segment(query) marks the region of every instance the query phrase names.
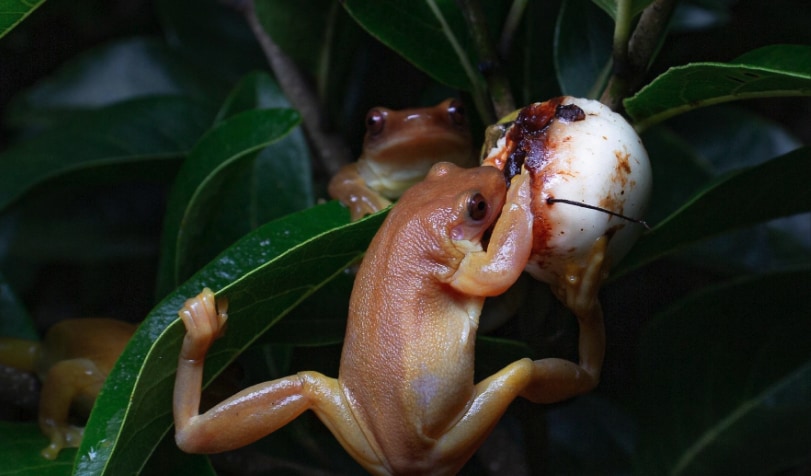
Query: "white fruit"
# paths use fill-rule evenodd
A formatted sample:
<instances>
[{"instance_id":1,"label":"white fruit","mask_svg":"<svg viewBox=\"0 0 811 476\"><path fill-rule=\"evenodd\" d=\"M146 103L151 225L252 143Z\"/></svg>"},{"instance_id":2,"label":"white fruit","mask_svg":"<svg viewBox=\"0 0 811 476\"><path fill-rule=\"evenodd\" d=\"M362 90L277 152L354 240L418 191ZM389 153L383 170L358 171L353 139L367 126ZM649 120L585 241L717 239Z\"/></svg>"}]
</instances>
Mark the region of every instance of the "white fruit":
<instances>
[{"instance_id":1,"label":"white fruit","mask_svg":"<svg viewBox=\"0 0 811 476\"><path fill-rule=\"evenodd\" d=\"M526 269L537 279L554 284L570 275L572 267L584 268L597 238L608 237L606 256L608 265L616 264L630 249L644 228L641 224L623 217L642 220L650 195L652 178L649 159L640 139L631 125L621 116L597 101L570 97L560 97L541 103L532 104L516 112L513 121L488 128L489 143L485 147L483 165L493 165L504 171L507 178L523 171L531 175L534 222L533 231L533 252ZM597 210L558 201L563 200L602 209Z\"/></svg>"}]
</instances>

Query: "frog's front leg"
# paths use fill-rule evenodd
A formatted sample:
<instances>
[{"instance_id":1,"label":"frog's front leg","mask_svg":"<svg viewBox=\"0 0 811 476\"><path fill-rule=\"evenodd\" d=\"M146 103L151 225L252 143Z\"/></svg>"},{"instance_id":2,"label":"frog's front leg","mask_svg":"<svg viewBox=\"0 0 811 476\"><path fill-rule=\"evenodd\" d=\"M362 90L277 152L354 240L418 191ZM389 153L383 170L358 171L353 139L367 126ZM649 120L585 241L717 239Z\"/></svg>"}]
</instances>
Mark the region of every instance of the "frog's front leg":
<instances>
[{"instance_id":1,"label":"frog's front leg","mask_svg":"<svg viewBox=\"0 0 811 476\"><path fill-rule=\"evenodd\" d=\"M203 414L199 413L204 358L211 344L221 334L227 318L224 300L216 304L213 292L206 288L197 297L187 300L179 314L185 325L187 332L180 353L173 400L177 445L184 451L191 453L216 453L242 447L263 437L282 427L307 410L313 410L350 454L368 470L374 473L385 474L386 470L378 453L365 438L363 430L354 417L346 397L338 381L316 372L304 372L249 387L218 404Z\"/></svg>"},{"instance_id":2,"label":"frog's front leg","mask_svg":"<svg viewBox=\"0 0 811 476\"><path fill-rule=\"evenodd\" d=\"M467 253L460 263L457 270L451 277L450 283L456 290L470 295L495 296L503 293L518 279L528 260L531 252L533 216L531 210L531 193L529 175L525 173L513 177L500 217L496 223L486 250Z\"/></svg>"},{"instance_id":3,"label":"frog's front leg","mask_svg":"<svg viewBox=\"0 0 811 476\"><path fill-rule=\"evenodd\" d=\"M330 181L328 187L328 192L331 197L338 200L349 208L352 221L357 220L368 214L372 214L389 206L391 202L379 193L369 187L358 171L357 162L343 166L339 171Z\"/></svg>"}]
</instances>

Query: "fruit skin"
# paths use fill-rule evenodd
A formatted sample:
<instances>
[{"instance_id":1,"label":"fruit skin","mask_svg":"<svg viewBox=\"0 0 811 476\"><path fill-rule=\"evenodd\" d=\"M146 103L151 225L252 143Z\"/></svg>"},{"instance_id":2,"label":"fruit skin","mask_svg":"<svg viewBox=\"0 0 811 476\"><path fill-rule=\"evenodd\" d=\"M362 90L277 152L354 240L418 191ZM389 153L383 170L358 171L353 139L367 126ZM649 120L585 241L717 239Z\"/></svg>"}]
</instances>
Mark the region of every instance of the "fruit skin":
<instances>
[{"instance_id":1,"label":"fruit skin","mask_svg":"<svg viewBox=\"0 0 811 476\"><path fill-rule=\"evenodd\" d=\"M598 101L564 96L529 105L515 112L488 130L482 165L491 165L503 170L507 179L518 173L527 173L531 176L533 224L533 251L526 270L537 279L552 284L571 277L574 269L584 269L595 242L602 236L608 237L606 270L625 256L644 229L643 225L609 213L553 200L565 200L599 208L637 220L642 220L651 193L652 179L650 162L641 140L631 125L621 116Z\"/></svg>"}]
</instances>

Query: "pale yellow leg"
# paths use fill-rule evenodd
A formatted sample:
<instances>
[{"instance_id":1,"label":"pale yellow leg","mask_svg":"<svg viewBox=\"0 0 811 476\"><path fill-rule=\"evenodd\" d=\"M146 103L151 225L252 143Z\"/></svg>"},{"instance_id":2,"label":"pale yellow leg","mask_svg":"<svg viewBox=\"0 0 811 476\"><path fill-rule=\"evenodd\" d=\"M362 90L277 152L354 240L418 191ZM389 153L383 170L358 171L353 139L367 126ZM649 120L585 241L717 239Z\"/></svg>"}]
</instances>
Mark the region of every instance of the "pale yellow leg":
<instances>
[{"instance_id":1,"label":"pale yellow leg","mask_svg":"<svg viewBox=\"0 0 811 476\"><path fill-rule=\"evenodd\" d=\"M604 279L604 258L607 239L601 238L595 244L585 266L573 269L571 278L555 290L557 295L575 314L580 325L579 350L580 364L561 359L553 358L537 360L524 359L514 362L492 376L476 385L474 398L461 420L442 437L440 443L442 454L455 455L471 455L483 441L515 398L520 396L537 403L554 403L590 391L598 384L605 350L605 336L602 310L596 295Z\"/></svg>"},{"instance_id":2,"label":"pale yellow leg","mask_svg":"<svg viewBox=\"0 0 811 476\"><path fill-rule=\"evenodd\" d=\"M330 378L316 372L305 372L252 386L236 394L202 414L198 414L205 354L216 337L221 333L227 317L224 311L224 300L218 312L212 291L207 289L195 298L188 300L179 314L187 329L179 360L174 393L174 413L177 445L184 451L194 453L215 453L242 447L267 435L287 424L308 409L313 410L347 450L351 454L370 471L385 472L384 467L364 436L336 379Z\"/></svg>"},{"instance_id":3,"label":"pale yellow leg","mask_svg":"<svg viewBox=\"0 0 811 476\"><path fill-rule=\"evenodd\" d=\"M573 263L566 277L552 287L556 295L577 317L579 326L579 364L561 359L543 359L536 362L533 382L522 395L535 402L549 403L563 400L592 390L599 382L605 351L605 333L602 309L598 299L598 293L606 275L605 252L608 241L606 237L601 237L595 243L584 265Z\"/></svg>"},{"instance_id":4,"label":"pale yellow leg","mask_svg":"<svg viewBox=\"0 0 811 476\"><path fill-rule=\"evenodd\" d=\"M41 451L42 456L48 459L55 459L62 448L67 447L78 447L81 442L83 431L82 427L73 426L68 423L69 414L72 404L81 401L90 406L97 396L105 380L105 374L99 371L95 364L90 359L72 359L59 362L50 368L43 382L39 408L39 423L41 430L50 440L50 445Z\"/></svg>"}]
</instances>

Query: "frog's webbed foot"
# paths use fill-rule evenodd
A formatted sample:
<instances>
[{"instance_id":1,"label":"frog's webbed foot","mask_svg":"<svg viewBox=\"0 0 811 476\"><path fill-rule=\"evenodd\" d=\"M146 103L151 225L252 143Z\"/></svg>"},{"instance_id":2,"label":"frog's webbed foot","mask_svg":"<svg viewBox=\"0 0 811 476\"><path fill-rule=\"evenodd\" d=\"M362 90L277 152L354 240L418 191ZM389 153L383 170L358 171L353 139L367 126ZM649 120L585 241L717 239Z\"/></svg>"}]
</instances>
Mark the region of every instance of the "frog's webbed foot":
<instances>
[{"instance_id":1,"label":"frog's webbed foot","mask_svg":"<svg viewBox=\"0 0 811 476\"><path fill-rule=\"evenodd\" d=\"M328 192L331 197L339 201L350 210L351 221L355 221L367 215L373 214L389 206L392 202L368 186L357 170L357 163L345 165L331 180L328 186Z\"/></svg>"},{"instance_id":2,"label":"frog's webbed foot","mask_svg":"<svg viewBox=\"0 0 811 476\"><path fill-rule=\"evenodd\" d=\"M542 403L553 403L590 391L596 387L599 382L605 349L605 334L602 309L598 299L598 292L606 276L607 266L605 259L605 252L608 241L606 237L600 237L595 244L583 263L572 263L565 276L552 286L555 294L561 302L569 308L578 319L579 329L579 363L557 358L550 358L534 361L533 378L522 393L524 397L532 401Z\"/></svg>"},{"instance_id":3,"label":"frog's webbed foot","mask_svg":"<svg viewBox=\"0 0 811 476\"><path fill-rule=\"evenodd\" d=\"M79 447L83 436L84 428L65 424L57 425L51 420L51 426L47 426L46 435L50 440L50 444L40 451L41 456L48 460L52 460L56 459L63 448L75 448Z\"/></svg>"},{"instance_id":4,"label":"frog's webbed foot","mask_svg":"<svg viewBox=\"0 0 811 476\"><path fill-rule=\"evenodd\" d=\"M50 444L41 451L42 456L50 460L55 460L62 448L78 447L81 442L84 428L68 424L69 416L72 406L89 410L98 394L105 380L105 374L101 372L92 360L85 358L78 358L65 360L58 362L50 368L44 378L39 405L38 418L41 431L50 440Z\"/></svg>"}]
</instances>

